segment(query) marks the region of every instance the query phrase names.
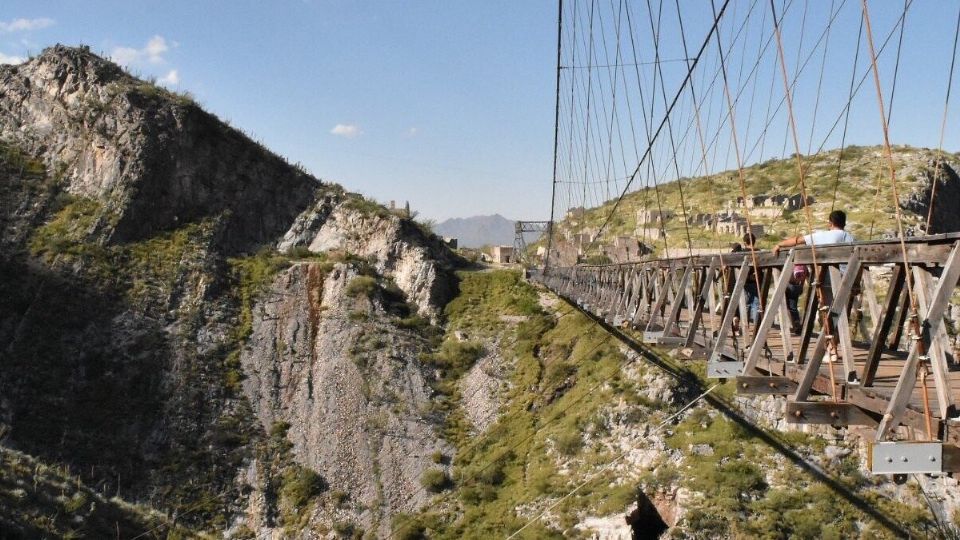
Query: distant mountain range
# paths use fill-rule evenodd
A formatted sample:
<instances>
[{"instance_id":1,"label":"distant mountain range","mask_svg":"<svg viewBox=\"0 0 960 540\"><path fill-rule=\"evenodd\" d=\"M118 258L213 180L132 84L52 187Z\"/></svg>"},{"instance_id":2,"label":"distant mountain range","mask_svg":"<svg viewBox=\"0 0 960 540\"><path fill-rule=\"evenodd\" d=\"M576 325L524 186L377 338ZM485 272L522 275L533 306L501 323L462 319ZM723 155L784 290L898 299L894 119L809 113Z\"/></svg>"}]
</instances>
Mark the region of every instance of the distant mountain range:
<instances>
[{"instance_id":1,"label":"distant mountain range","mask_svg":"<svg viewBox=\"0 0 960 540\"><path fill-rule=\"evenodd\" d=\"M478 248L487 245L510 245L514 244L515 228L515 222L498 214L487 216L476 216L465 218L454 218L443 221L434 227L435 233L441 236L457 238L460 247Z\"/></svg>"}]
</instances>

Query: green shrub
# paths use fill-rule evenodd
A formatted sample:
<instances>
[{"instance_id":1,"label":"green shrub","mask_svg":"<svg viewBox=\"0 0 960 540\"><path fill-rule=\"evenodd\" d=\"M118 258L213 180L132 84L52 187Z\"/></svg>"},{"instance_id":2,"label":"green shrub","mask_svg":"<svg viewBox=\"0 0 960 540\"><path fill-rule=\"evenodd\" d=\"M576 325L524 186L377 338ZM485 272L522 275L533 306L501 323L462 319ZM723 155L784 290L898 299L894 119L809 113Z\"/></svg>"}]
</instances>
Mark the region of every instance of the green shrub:
<instances>
[{"instance_id":1,"label":"green shrub","mask_svg":"<svg viewBox=\"0 0 960 540\"><path fill-rule=\"evenodd\" d=\"M78 491L69 499L64 504L64 510L69 514L76 514L89 504L89 499L86 493L82 491Z\"/></svg>"},{"instance_id":2,"label":"green shrub","mask_svg":"<svg viewBox=\"0 0 960 540\"><path fill-rule=\"evenodd\" d=\"M83 255L86 251L97 248L83 242L96 223L101 213L102 207L100 203L94 199L82 197L67 196L62 198L63 206L50 221L37 229L30 240L29 247L33 256L50 257L60 254Z\"/></svg>"},{"instance_id":3,"label":"green shrub","mask_svg":"<svg viewBox=\"0 0 960 540\"><path fill-rule=\"evenodd\" d=\"M473 365L483 354L483 347L481 343L472 341L460 341L454 339L445 341L437 352L432 355L431 362L438 367L444 368L450 370L452 376L457 376L469 370Z\"/></svg>"},{"instance_id":4,"label":"green shrub","mask_svg":"<svg viewBox=\"0 0 960 540\"><path fill-rule=\"evenodd\" d=\"M569 456L573 456L579 453L583 445L583 441L579 433L574 431L562 433L556 436L554 440L556 448L562 455Z\"/></svg>"},{"instance_id":5,"label":"green shrub","mask_svg":"<svg viewBox=\"0 0 960 540\"><path fill-rule=\"evenodd\" d=\"M390 536L399 540L423 540L427 538L426 533L426 527L421 521L406 514L398 514L394 519L394 523L393 534Z\"/></svg>"},{"instance_id":6,"label":"green shrub","mask_svg":"<svg viewBox=\"0 0 960 540\"><path fill-rule=\"evenodd\" d=\"M350 209L358 212L366 216L377 217L383 218L388 216L389 212L385 207L374 201L369 200L359 195L352 195L345 201L344 206Z\"/></svg>"},{"instance_id":7,"label":"green shrub","mask_svg":"<svg viewBox=\"0 0 960 540\"><path fill-rule=\"evenodd\" d=\"M331 499L334 505L338 508L342 508L350 498L349 493L345 492L341 490L335 490L331 492Z\"/></svg>"},{"instance_id":8,"label":"green shrub","mask_svg":"<svg viewBox=\"0 0 960 540\"><path fill-rule=\"evenodd\" d=\"M270 436L274 438L283 438L291 427L290 423L283 421L276 421L271 425L270 432Z\"/></svg>"},{"instance_id":9,"label":"green shrub","mask_svg":"<svg viewBox=\"0 0 960 540\"><path fill-rule=\"evenodd\" d=\"M374 277L361 275L353 278L348 284L345 291L346 295L352 298L360 296L370 298L377 289L377 283Z\"/></svg>"},{"instance_id":10,"label":"green shrub","mask_svg":"<svg viewBox=\"0 0 960 540\"><path fill-rule=\"evenodd\" d=\"M323 477L311 469L297 465L287 469L283 474L280 492L283 499L296 508L304 507L310 499L320 494L327 489L327 485Z\"/></svg>"},{"instance_id":11,"label":"green shrub","mask_svg":"<svg viewBox=\"0 0 960 540\"><path fill-rule=\"evenodd\" d=\"M397 320L396 325L398 328L416 331L420 331L430 326L430 321L418 315L411 315Z\"/></svg>"},{"instance_id":12,"label":"green shrub","mask_svg":"<svg viewBox=\"0 0 960 540\"><path fill-rule=\"evenodd\" d=\"M451 486L451 482L446 472L440 469L428 469L423 474L421 478L421 485L429 492L434 493L438 493L447 489Z\"/></svg>"},{"instance_id":13,"label":"green shrub","mask_svg":"<svg viewBox=\"0 0 960 540\"><path fill-rule=\"evenodd\" d=\"M488 465L479 472L476 476L477 480L484 484L491 486L497 486L503 483L506 478L506 473L505 469L508 460L513 458L508 456L502 456L501 458Z\"/></svg>"},{"instance_id":14,"label":"green shrub","mask_svg":"<svg viewBox=\"0 0 960 540\"><path fill-rule=\"evenodd\" d=\"M431 459L434 463L439 464L443 463L445 457L443 453L439 450L435 450L431 455Z\"/></svg>"},{"instance_id":15,"label":"green shrub","mask_svg":"<svg viewBox=\"0 0 960 540\"><path fill-rule=\"evenodd\" d=\"M333 524L333 529L336 534L342 538L350 538L355 536L357 529L354 523L347 521L335 521Z\"/></svg>"}]
</instances>

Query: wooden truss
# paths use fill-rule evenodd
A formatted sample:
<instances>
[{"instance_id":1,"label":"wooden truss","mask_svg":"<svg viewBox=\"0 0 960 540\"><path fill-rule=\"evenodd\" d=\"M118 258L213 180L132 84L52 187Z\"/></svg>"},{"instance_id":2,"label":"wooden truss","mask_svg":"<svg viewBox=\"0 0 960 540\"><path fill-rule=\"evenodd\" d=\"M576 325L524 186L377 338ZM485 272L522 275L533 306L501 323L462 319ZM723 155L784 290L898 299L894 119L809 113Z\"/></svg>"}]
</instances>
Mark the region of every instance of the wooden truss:
<instances>
[{"instance_id":1,"label":"wooden truss","mask_svg":"<svg viewBox=\"0 0 960 540\"><path fill-rule=\"evenodd\" d=\"M920 446L900 447L890 443L909 440L942 445L945 456L955 456L960 445L960 369L956 349L956 328L944 320L951 302L956 306L960 276L960 233L907 239L905 265L900 241L883 241L817 247L815 257L810 247L796 248L787 253L757 252L755 266L750 253L707 255L612 265L551 268L546 275L536 275L547 287L610 324L635 330L646 344L680 349L690 358L707 358L708 376L736 379L737 391L743 394L778 394L787 396L786 417L787 423L871 426L876 429L877 459L910 461L909 451L921 452ZM761 305L755 321L750 321L748 296L755 293ZM941 459L941 471L960 471L959 459ZM799 282L793 277L796 265L807 266L809 279ZM786 295L792 289L797 304L792 316ZM820 276L822 295L816 295L814 276Z\"/></svg>"}]
</instances>

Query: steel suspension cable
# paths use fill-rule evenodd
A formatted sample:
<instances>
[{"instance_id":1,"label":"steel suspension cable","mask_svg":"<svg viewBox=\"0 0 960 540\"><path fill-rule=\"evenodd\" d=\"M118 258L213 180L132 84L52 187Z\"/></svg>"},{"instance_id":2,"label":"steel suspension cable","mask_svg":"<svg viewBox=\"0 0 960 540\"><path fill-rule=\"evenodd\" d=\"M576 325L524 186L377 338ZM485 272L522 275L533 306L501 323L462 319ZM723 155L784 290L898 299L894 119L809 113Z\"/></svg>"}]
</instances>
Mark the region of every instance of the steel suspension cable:
<instances>
[{"instance_id":1,"label":"steel suspension cable","mask_svg":"<svg viewBox=\"0 0 960 540\"><path fill-rule=\"evenodd\" d=\"M700 60L704 51L717 28L720 20L729 4L730 0L724 0L724 4L715 18L707 35L692 63L688 69L680 88L667 108L663 119L654 133L652 140L650 140L648 146L641 159L630 178L627 182L622 193L618 198L610 212L598 231L598 237L609 223L629 189L645 159L650 155L653 145L662 130L684 89L691 79L693 71Z\"/></svg>"},{"instance_id":2,"label":"steel suspension cable","mask_svg":"<svg viewBox=\"0 0 960 540\"><path fill-rule=\"evenodd\" d=\"M735 153L740 190L744 203L743 209L747 227L747 233L751 238L755 238L749 212L749 207L747 203L747 193L743 166L737 134L734 105L728 83L725 58L718 34L716 42L722 73L724 93L727 104L732 143ZM757 290L759 303L758 322L764 310L765 299L761 293L760 272L754 240L749 243L750 256L753 268L753 276ZM711 0L711 8L715 11L714 1Z\"/></svg>"},{"instance_id":3,"label":"steel suspension cable","mask_svg":"<svg viewBox=\"0 0 960 540\"><path fill-rule=\"evenodd\" d=\"M826 39L821 60L820 72L817 85L816 95L812 118L807 154L810 155L812 148L813 140L816 124L817 113L819 109L821 93L827 55L829 49L830 33L832 26L833 19L829 18L827 23L826 32ZM835 0L831 0L830 13L832 13L835 5Z\"/></svg>"},{"instance_id":4,"label":"steel suspension cable","mask_svg":"<svg viewBox=\"0 0 960 540\"><path fill-rule=\"evenodd\" d=\"M837 196L844 152L849 123L849 118L852 107L847 106L844 117L844 126L841 138L840 150L838 156L836 173L834 181L833 198L833 202L831 206L831 212L834 210ZM859 57L863 32L863 17L861 12L860 22L852 72L848 94L848 103L852 103L854 92L854 87L859 60ZM811 131L811 142L813 133Z\"/></svg>"},{"instance_id":5,"label":"steel suspension cable","mask_svg":"<svg viewBox=\"0 0 960 540\"><path fill-rule=\"evenodd\" d=\"M888 127L891 123L895 94L898 78L899 67L906 20L906 15L907 5L905 0L902 23L899 26L900 30L897 48L894 73L890 96L888 109L886 115L886 120ZM873 240L873 235L874 229L879 212L879 203L881 199L882 189L883 163L878 161L877 166L877 188L875 192L873 211L872 210L869 232L869 238ZM861 10L861 18L864 17Z\"/></svg>"},{"instance_id":6,"label":"steel suspension cable","mask_svg":"<svg viewBox=\"0 0 960 540\"><path fill-rule=\"evenodd\" d=\"M684 228L686 234L688 255L692 257L692 241L687 220L687 213L681 175L677 157L676 145L673 133L672 123L667 115L668 138L675 170L677 177L677 182ZM650 1L651 0L647 0L649 19L654 47L655 65L659 76L661 93L665 103L667 98L662 68L658 61L659 57L659 42L660 30L659 25L661 18L658 14L657 28L654 28L653 16ZM662 0L661 1L661 13L662 11Z\"/></svg>"},{"instance_id":7,"label":"steel suspension cable","mask_svg":"<svg viewBox=\"0 0 960 540\"><path fill-rule=\"evenodd\" d=\"M548 272L550 255L553 243L556 203L558 156L560 105L561 64L562 52L562 42L563 0L558 0L557 46L556 81L555 116L553 154L553 179L551 189L551 199L550 222L547 243L547 249L544 260L544 273Z\"/></svg>"},{"instance_id":8,"label":"steel suspension cable","mask_svg":"<svg viewBox=\"0 0 960 540\"><path fill-rule=\"evenodd\" d=\"M935 197L942 165L944 139L954 72L958 40L960 36L960 11L958 11L958 15L953 42L953 46L945 99L944 108L941 124L938 151L938 156L934 168L934 178L933 178L930 198L928 204L928 212L925 229L925 234L930 234L930 230L932 219Z\"/></svg>"},{"instance_id":9,"label":"steel suspension cable","mask_svg":"<svg viewBox=\"0 0 960 540\"><path fill-rule=\"evenodd\" d=\"M894 162L889 137L889 129L885 112L877 62L872 37L872 31L868 5L866 0L862 0L863 11L876 89L884 142L884 151L889 171L900 246L906 275L905 283L907 287L911 311L909 321L915 336L921 336L917 301L911 277L909 257L907 253L899 201L899 192ZM917 365L919 370L923 370L922 380L924 393L926 392L925 373L926 368L922 359L926 357L927 352L922 339L916 341L916 353L921 359ZM924 395L924 415L928 440L933 440L933 432L931 422L931 413L928 399Z\"/></svg>"},{"instance_id":10,"label":"steel suspension cable","mask_svg":"<svg viewBox=\"0 0 960 540\"><path fill-rule=\"evenodd\" d=\"M803 158L800 152L800 144L793 109L793 103L783 48L780 26L777 20L774 0L770 0L771 9L784 89L790 130L793 139L801 193L808 229L813 233L813 219L807 196ZM810 243L814 273L814 284L822 315L822 327L828 342L831 361L828 363L834 402L838 401L832 363L832 358L835 353L837 345L836 338L831 329L831 323L828 311L821 307L826 306L823 288L823 281L822 270L818 263L817 252L815 242Z\"/></svg>"},{"instance_id":11,"label":"steel suspension cable","mask_svg":"<svg viewBox=\"0 0 960 540\"><path fill-rule=\"evenodd\" d=\"M654 112L652 108L648 117L646 110L646 105L643 95L643 87L639 68L635 65L635 72L642 116L644 120L644 126L649 146L653 145L652 125ZM657 209L661 228L663 212L660 190L655 168L654 160L647 160L648 174L647 186L649 190L649 178L653 178ZM634 30L629 6L626 11L628 28L630 32L631 49L635 64L637 64L637 50ZM633 121L633 114L629 113L631 131L635 142L637 139L637 135ZM669 243L664 230L662 236L665 255L669 253ZM639 153L639 149L635 146L634 150L638 163L642 163L643 159ZM629 183L633 180L629 178L624 189L624 194L629 187ZM646 207L644 213L645 219L649 215ZM643 229L645 235L647 227L645 223ZM615 206L611 213L616 210Z\"/></svg>"}]
</instances>

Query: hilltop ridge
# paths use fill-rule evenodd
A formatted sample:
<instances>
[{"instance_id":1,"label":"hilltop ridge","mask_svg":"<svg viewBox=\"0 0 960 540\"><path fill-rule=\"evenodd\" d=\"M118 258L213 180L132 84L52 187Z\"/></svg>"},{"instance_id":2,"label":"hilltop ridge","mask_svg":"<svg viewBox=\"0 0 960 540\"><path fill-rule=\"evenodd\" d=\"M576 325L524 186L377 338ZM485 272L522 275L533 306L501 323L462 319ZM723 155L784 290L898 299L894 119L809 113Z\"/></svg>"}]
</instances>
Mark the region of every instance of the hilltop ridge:
<instances>
[{"instance_id":1,"label":"hilltop ridge","mask_svg":"<svg viewBox=\"0 0 960 540\"><path fill-rule=\"evenodd\" d=\"M728 249L731 243L740 241L748 216L752 225L759 225L759 244L767 248L778 240L809 230L806 214L801 205L796 159L792 157L773 159L744 168L745 184L749 205L743 205L736 169L709 175L645 187L626 194L613 214L614 199L592 208L576 208L559 217L556 240L564 262L574 261L579 250L582 257L622 257L622 250L617 250L617 237L630 237L653 249L656 256L686 254L688 233L694 249ZM837 149L803 157L806 190L815 229L825 227L827 214L834 208L844 209L848 215L848 229L859 239L878 239L895 235L896 227L891 183L882 147L847 146L842 153ZM907 146L894 146L893 154L906 235L960 231L960 220L953 209L960 203L960 157L953 153ZM937 183L930 229L925 228L935 178ZM601 237L593 243L597 233L606 221ZM788 205L780 199L793 199L794 204ZM685 205L680 203L681 183ZM661 223L657 221L661 209L664 217ZM590 243L590 253L582 252Z\"/></svg>"}]
</instances>

